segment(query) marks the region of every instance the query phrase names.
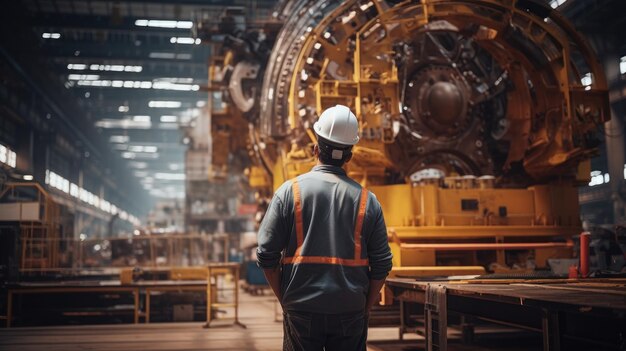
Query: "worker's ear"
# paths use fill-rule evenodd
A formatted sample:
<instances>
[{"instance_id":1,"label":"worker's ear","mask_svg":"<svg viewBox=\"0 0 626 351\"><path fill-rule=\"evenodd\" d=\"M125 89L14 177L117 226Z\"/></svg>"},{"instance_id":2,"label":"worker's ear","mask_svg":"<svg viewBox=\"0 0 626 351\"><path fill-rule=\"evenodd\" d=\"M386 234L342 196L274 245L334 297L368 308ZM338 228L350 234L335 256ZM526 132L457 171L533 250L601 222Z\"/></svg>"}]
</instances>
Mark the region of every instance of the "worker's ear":
<instances>
[{"instance_id":1,"label":"worker's ear","mask_svg":"<svg viewBox=\"0 0 626 351\"><path fill-rule=\"evenodd\" d=\"M314 156L317 158L319 158L319 148L318 144L314 144L313 149Z\"/></svg>"},{"instance_id":2,"label":"worker's ear","mask_svg":"<svg viewBox=\"0 0 626 351\"><path fill-rule=\"evenodd\" d=\"M345 164L349 162L352 158L353 154L350 152L349 156L347 157L344 163Z\"/></svg>"}]
</instances>

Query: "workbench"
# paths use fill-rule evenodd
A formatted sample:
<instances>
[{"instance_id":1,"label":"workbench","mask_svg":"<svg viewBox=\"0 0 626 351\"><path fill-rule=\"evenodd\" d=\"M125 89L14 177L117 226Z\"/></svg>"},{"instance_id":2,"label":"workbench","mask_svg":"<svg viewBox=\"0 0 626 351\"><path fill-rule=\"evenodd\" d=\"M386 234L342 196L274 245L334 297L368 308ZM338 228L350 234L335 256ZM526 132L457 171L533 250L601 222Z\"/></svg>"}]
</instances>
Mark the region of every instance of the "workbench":
<instances>
[{"instance_id":1,"label":"workbench","mask_svg":"<svg viewBox=\"0 0 626 351\"><path fill-rule=\"evenodd\" d=\"M135 282L131 284L121 284L120 281L75 281L53 282L33 282L12 284L6 287L7 293L7 304L6 327L11 327L13 318L14 296L24 294L59 294L78 293L82 294L95 293L119 293L132 295L134 299L133 312L133 319L134 323L139 323L140 316L144 316L147 324L150 320L150 293L156 291L174 291L178 292L199 291L207 293L207 280L195 280L193 281L145 281ZM143 315L140 309L140 295L145 294L146 307Z\"/></svg>"},{"instance_id":2,"label":"workbench","mask_svg":"<svg viewBox=\"0 0 626 351\"><path fill-rule=\"evenodd\" d=\"M576 348L591 350L620 350L626 343L626 279L593 279L571 280L564 279L538 280L505 280L419 281L413 278L389 278L386 283L400 303L401 315L401 334L406 325L405 303L416 303L424 306L424 331L427 341L427 350L447 350L447 341L448 316L452 314L474 317L488 321L542 333L543 350L570 350Z\"/></svg>"},{"instance_id":3,"label":"workbench","mask_svg":"<svg viewBox=\"0 0 626 351\"><path fill-rule=\"evenodd\" d=\"M220 308L233 308L233 317L228 319L232 320L235 325L245 327L238 318L240 264L236 263L212 263L205 266L203 270L182 268L172 269L162 269L163 272L173 272L175 277L184 276L187 280L143 280L135 281L129 280L82 281L78 280L72 281L26 282L12 283L4 287L7 294L7 311L6 316L0 316L0 319L6 319L6 328L11 327L13 319L14 296L24 294L68 294L73 293L86 294L90 293L113 294L130 294L134 297L133 310L133 322L138 324L141 316L146 323L150 323L151 299L152 292L204 292L207 300L207 313L205 326L209 327L211 323L216 320L214 313ZM218 292L232 292L232 301L227 302L218 301ZM232 276L232 283L227 286L218 286L218 280L222 280L227 276ZM143 313L140 308L140 298L142 294L145 299L145 307Z\"/></svg>"}]
</instances>

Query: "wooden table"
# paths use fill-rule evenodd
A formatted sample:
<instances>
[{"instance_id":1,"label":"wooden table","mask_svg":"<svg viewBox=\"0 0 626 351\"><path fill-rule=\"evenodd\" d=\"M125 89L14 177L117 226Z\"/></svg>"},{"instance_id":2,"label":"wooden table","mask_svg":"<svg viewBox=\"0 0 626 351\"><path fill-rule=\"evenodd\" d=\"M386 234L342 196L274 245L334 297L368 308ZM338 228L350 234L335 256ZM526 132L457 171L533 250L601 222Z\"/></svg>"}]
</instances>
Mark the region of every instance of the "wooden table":
<instances>
[{"instance_id":1,"label":"wooden table","mask_svg":"<svg viewBox=\"0 0 626 351\"><path fill-rule=\"evenodd\" d=\"M401 329L405 326L406 320L403 311L405 303L416 303L424 305L425 329L428 350L436 349L447 350L447 319L449 313L471 316L498 323L543 333L543 350L560 350L563 341L591 343L605 350L618 349L626 332L626 280L600 280L596 279L576 280L518 280L500 281L496 280L458 281L419 281L409 278L392 278L387 280L387 286L391 288L401 305Z\"/></svg>"}]
</instances>

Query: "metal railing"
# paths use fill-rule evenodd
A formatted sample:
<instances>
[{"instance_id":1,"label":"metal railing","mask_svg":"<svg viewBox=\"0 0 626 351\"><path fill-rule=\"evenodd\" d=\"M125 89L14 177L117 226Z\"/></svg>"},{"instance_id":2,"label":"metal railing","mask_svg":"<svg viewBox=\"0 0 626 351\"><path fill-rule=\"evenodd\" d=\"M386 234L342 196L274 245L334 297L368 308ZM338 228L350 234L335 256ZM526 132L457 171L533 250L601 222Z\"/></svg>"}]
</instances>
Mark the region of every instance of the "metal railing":
<instances>
[{"instance_id":1,"label":"metal railing","mask_svg":"<svg viewBox=\"0 0 626 351\"><path fill-rule=\"evenodd\" d=\"M229 244L229 238L228 234L210 235L199 235L181 234L175 235L136 236L125 238L108 238L77 240L73 239L21 237L21 247L46 246L56 248L55 260L45 267L33 267L25 265L20 265L20 272L25 273L56 272L96 271L136 267L184 267L205 266L210 263L221 262L228 262Z\"/></svg>"}]
</instances>

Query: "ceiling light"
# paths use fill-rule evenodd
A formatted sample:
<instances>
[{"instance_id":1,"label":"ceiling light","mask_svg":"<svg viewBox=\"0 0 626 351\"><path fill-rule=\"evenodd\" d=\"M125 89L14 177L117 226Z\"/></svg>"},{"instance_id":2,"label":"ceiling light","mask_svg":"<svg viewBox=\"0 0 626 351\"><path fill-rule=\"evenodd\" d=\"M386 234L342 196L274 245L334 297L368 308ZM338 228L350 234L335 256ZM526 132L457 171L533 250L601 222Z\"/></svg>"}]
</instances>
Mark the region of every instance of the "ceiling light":
<instances>
[{"instance_id":1,"label":"ceiling light","mask_svg":"<svg viewBox=\"0 0 626 351\"><path fill-rule=\"evenodd\" d=\"M157 82L153 84L151 81L134 81L130 80L126 81L116 80L104 80L94 79L98 75L71 75L70 79L89 78L87 79L77 80L75 85L82 86L111 87L118 88L151 89L185 91L198 91L201 87L195 83L194 85L188 84L176 84L168 82ZM122 110L117 110L121 112L127 112Z\"/></svg>"},{"instance_id":2,"label":"ceiling light","mask_svg":"<svg viewBox=\"0 0 626 351\"><path fill-rule=\"evenodd\" d=\"M188 45L195 44L197 45L201 43L200 39L196 39L189 37L171 37L170 39L170 43L177 44L184 44Z\"/></svg>"},{"instance_id":3,"label":"ceiling light","mask_svg":"<svg viewBox=\"0 0 626 351\"><path fill-rule=\"evenodd\" d=\"M586 73L581 79L581 84L584 86L590 86L592 83L592 77L591 73Z\"/></svg>"},{"instance_id":4,"label":"ceiling light","mask_svg":"<svg viewBox=\"0 0 626 351\"><path fill-rule=\"evenodd\" d=\"M560 6L566 2L568 0L551 0L549 4L552 8L556 8Z\"/></svg>"},{"instance_id":5,"label":"ceiling light","mask_svg":"<svg viewBox=\"0 0 626 351\"><path fill-rule=\"evenodd\" d=\"M138 122L149 122L151 121L151 117L147 115L135 115L137 116L133 116L132 120Z\"/></svg>"},{"instance_id":6,"label":"ceiling light","mask_svg":"<svg viewBox=\"0 0 626 351\"><path fill-rule=\"evenodd\" d=\"M196 105L198 108L202 108L202 107L206 106L207 102L204 100L200 100L198 101L197 101Z\"/></svg>"},{"instance_id":7,"label":"ceiling light","mask_svg":"<svg viewBox=\"0 0 626 351\"><path fill-rule=\"evenodd\" d=\"M140 153L136 153L135 156L136 159L141 159L154 160L159 158L160 157L159 153L149 153L144 152Z\"/></svg>"},{"instance_id":8,"label":"ceiling light","mask_svg":"<svg viewBox=\"0 0 626 351\"><path fill-rule=\"evenodd\" d=\"M97 127L111 129L149 129L152 125L150 121L147 122L143 121L135 121L128 119L103 119L96 122L95 125Z\"/></svg>"},{"instance_id":9,"label":"ceiling light","mask_svg":"<svg viewBox=\"0 0 626 351\"><path fill-rule=\"evenodd\" d=\"M191 59L191 54L187 53L182 53L162 52L152 52L149 54L149 58L160 59L172 59L187 60Z\"/></svg>"},{"instance_id":10,"label":"ceiling light","mask_svg":"<svg viewBox=\"0 0 626 351\"><path fill-rule=\"evenodd\" d=\"M152 81L157 82L165 82L178 83L189 84L193 83L193 78L189 77L160 77L162 78L157 78Z\"/></svg>"},{"instance_id":11,"label":"ceiling light","mask_svg":"<svg viewBox=\"0 0 626 351\"><path fill-rule=\"evenodd\" d=\"M136 145L132 145L130 146L129 146L128 150L132 152L139 152L154 153L158 151L158 150L157 146L148 146Z\"/></svg>"},{"instance_id":12,"label":"ceiling light","mask_svg":"<svg viewBox=\"0 0 626 351\"><path fill-rule=\"evenodd\" d=\"M42 33L42 38L47 39L59 39L61 37L60 33L51 33L46 32Z\"/></svg>"},{"instance_id":13,"label":"ceiling light","mask_svg":"<svg viewBox=\"0 0 626 351\"><path fill-rule=\"evenodd\" d=\"M33 180L34 176L33 178L33 175L23 175L23 179L27 181L29 181Z\"/></svg>"},{"instance_id":14,"label":"ceiling light","mask_svg":"<svg viewBox=\"0 0 626 351\"><path fill-rule=\"evenodd\" d=\"M114 146L113 144L113 149L123 151L127 151L128 149L128 145L126 144L115 144Z\"/></svg>"},{"instance_id":15,"label":"ceiling light","mask_svg":"<svg viewBox=\"0 0 626 351\"><path fill-rule=\"evenodd\" d=\"M176 55L175 53L165 52L152 52L149 54L149 58L168 59L175 59Z\"/></svg>"},{"instance_id":16,"label":"ceiling light","mask_svg":"<svg viewBox=\"0 0 626 351\"><path fill-rule=\"evenodd\" d=\"M159 129L173 130L178 129L179 125L176 123L160 123L158 127L159 127Z\"/></svg>"},{"instance_id":17,"label":"ceiling light","mask_svg":"<svg viewBox=\"0 0 626 351\"><path fill-rule=\"evenodd\" d=\"M133 168L140 169L146 169L148 165L146 162L144 162L130 161L129 163L128 161L128 165Z\"/></svg>"},{"instance_id":18,"label":"ceiling light","mask_svg":"<svg viewBox=\"0 0 626 351\"><path fill-rule=\"evenodd\" d=\"M73 74L69 74L68 77L69 80L99 80L100 76L99 75L95 75Z\"/></svg>"},{"instance_id":19,"label":"ceiling light","mask_svg":"<svg viewBox=\"0 0 626 351\"><path fill-rule=\"evenodd\" d=\"M129 111L129 107L127 106L119 106L118 109L119 112L127 112Z\"/></svg>"},{"instance_id":20,"label":"ceiling light","mask_svg":"<svg viewBox=\"0 0 626 351\"><path fill-rule=\"evenodd\" d=\"M160 121L166 123L177 122L178 118L177 116L171 115L164 115L160 117Z\"/></svg>"},{"instance_id":21,"label":"ceiling light","mask_svg":"<svg viewBox=\"0 0 626 351\"><path fill-rule=\"evenodd\" d=\"M154 177L157 179L162 180L185 180L185 174L183 173L156 173Z\"/></svg>"},{"instance_id":22,"label":"ceiling light","mask_svg":"<svg viewBox=\"0 0 626 351\"><path fill-rule=\"evenodd\" d=\"M120 65L98 64L89 64L89 69L93 71L102 71L125 72L141 72L143 69L143 67L139 65ZM78 65L80 66L84 66L86 70L87 64L74 64L74 67ZM77 67L72 69L78 69ZM69 69L69 64L68 67Z\"/></svg>"},{"instance_id":23,"label":"ceiling light","mask_svg":"<svg viewBox=\"0 0 626 351\"><path fill-rule=\"evenodd\" d=\"M134 22L136 26L144 27L165 28L169 28L188 29L193 27L193 21L187 21L165 20L153 20L139 19Z\"/></svg>"},{"instance_id":24,"label":"ceiling light","mask_svg":"<svg viewBox=\"0 0 626 351\"><path fill-rule=\"evenodd\" d=\"M111 137L110 135L109 141L112 143L127 143L129 140L129 136L123 135L112 135Z\"/></svg>"},{"instance_id":25,"label":"ceiling light","mask_svg":"<svg viewBox=\"0 0 626 351\"><path fill-rule=\"evenodd\" d=\"M7 165L13 168L16 168L16 158L17 160L16 152L5 146L0 144L0 163L6 164Z\"/></svg>"},{"instance_id":26,"label":"ceiling light","mask_svg":"<svg viewBox=\"0 0 626 351\"><path fill-rule=\"evenodd\" d=\"M122 158L127 159L134 159L136 155L134 154L136 153L130 152L124 152L121 154Z\"/></svg>"},{"instance_id":27,"label":"ceiling light","mask_svg":"<svg viewBox=\"0 0 626 351\"><path fill-rule=\"evenodd\" d=\"M87 69L87 65L85 64L68 64L67 67L67 69L72 70L83 70Z\"/></svg>"},{"instance_id":28,"label":"ceiling light","mask_svg":"<svg viewBox=\"0 0 626 351\"><path fill-rule=\"evenodd\" d=\"M178 84L169 82L157 81L152 84L152 88L155 89L169 90L190 91L192 90L197 91L199 87L198 85L184 84Z\"/></svg>"},{"instance_id":29,"label":"ceiling light","mask_svg":"<svg viewBox=\"0 0 626 351\"><path fill-rule=\"evenodd\" d=\"M180 108L183 104L179 101L149 101L149 102L148 106L152 108Z\"/></svg>"}]
</instances>

